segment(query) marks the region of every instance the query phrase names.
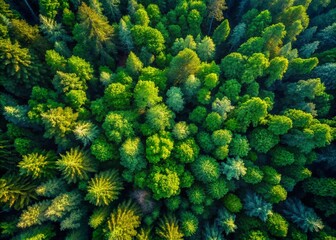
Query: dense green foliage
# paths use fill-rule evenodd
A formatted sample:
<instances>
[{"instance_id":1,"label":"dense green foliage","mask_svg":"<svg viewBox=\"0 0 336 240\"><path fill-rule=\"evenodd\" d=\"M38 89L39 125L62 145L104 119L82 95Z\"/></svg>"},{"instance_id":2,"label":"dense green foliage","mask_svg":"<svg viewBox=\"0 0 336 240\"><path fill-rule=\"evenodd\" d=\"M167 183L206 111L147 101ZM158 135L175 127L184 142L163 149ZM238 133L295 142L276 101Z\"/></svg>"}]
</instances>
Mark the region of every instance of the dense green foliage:
<instances>
[{"instance_id":1,"label":"dense green foliage","mask_svg":"<svg viewBox=\"0 0 336 240\"><path fill-rule=\"evenodd\" d=\"M336 110L336 6L335 0L52 0L34 0L30 1L0 0L0 239L37 240L61 239L72 240L183 240L266 239L327 240L336 238Z\"/></svg>"}]
</instances>

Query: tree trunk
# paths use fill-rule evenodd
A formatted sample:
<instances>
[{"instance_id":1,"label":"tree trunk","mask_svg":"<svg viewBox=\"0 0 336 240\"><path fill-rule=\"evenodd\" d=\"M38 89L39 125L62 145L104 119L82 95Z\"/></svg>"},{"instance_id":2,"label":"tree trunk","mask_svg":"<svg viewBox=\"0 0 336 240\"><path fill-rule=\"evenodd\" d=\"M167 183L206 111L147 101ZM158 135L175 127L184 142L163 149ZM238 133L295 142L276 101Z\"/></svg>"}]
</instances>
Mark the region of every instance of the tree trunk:
<instances>
[{"instance_id":1,"label":"tree trunk","mask_svg":"<svg viewBox=\"0 0 336 240\"><path fill-rule=\"evenodd\" d=\"M31 13L31 14L36 21L38 21L38 18L30 5L27 1L28 0L24 0L24 2L28 8Z\"/></svg>"}]
</instances>

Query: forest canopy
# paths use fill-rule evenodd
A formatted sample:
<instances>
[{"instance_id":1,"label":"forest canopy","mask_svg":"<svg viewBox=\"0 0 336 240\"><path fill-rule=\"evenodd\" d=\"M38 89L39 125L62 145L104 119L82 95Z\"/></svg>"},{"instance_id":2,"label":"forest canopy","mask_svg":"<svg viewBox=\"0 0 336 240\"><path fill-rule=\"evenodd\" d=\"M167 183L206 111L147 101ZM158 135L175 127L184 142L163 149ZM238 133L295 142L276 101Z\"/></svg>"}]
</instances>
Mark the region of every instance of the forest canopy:
<instances>
[{"instance_id":1,"label":"forest canopy","mask_svg":"<svg viewBox=\"0 0 336 240\"><path fill-rule=\"evenodd\" d=\"M336 1L328 0L44 0L21 1L0 0L0 239L27 240L65 239L70 240L183 240L266 239L323 240L336 239L336 101Z\"/></svg>"}]
</instances>

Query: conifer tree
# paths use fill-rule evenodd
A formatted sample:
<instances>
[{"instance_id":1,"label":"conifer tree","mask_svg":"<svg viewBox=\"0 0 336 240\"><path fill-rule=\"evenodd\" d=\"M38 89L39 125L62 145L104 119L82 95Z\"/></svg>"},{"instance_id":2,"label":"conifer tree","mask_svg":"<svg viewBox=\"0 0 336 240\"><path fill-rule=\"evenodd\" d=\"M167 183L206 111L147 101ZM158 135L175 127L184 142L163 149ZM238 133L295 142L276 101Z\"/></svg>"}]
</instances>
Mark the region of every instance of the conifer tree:
<instances>
[{"instance_id":1,"label":"conifer tree","mask_svg":"<svg viewBox=\"0 0 336 240\"><path fill-rule=\"evenodd\" d=\"M79 7L78 17L80 22L75 25L73 32L75 39L78 43L73 51L80 55L90 60L99 59L101 63L108 64L113 63L113 57L115 49L115 45L113 41L114 28L109 24L105 16L99 14L89 7L84 3Z\"/></svg>"},{"instance_id":2,"label":"conifer tree","mask_svg":"<svg viewBox=\"0 0 336 240\"><path fill-rule=\"evenodd\" d=\"M136 229L140 226L140 220L141 220L140 216L139 211L136 205L130 201L126 202L123 202L120 204L113 210L107 223L108 231L107 235L108 239L119 239L130 240L135 237L137 233Z\"/></svg>"},{"instance_id":3,"label":"conifer tree","mask_svg":"<svg viewBox=\"0 0 336 240\"><path fill-rule=\"evenodd\" d=\"M72 182L76 183L79 180L88 179L90 171L91 172L95 172L95 166L94 166L90 157L86 151L81 150L78 148L71 148L69 152L68 150L64 155L60 154L61 158L57 161L57 168L62 172L63 176L67 181L68 183L72 183Z\"/></svg>"},{"instance_id":4,"label":"conifer tree","mask_svg":"<svg viewBox=\"0 0 336 240\"><path fill-rule=\"evenodd\" d=\"M90 180L87 188L88 194L87 192L86 198L89 202L97 206L108 205L113 201L117 199L120 192L123 188L122 183L119 176L117 171L115 170L111 170L109 171L105 171L95 175L95 177Z\"/></svg>"},{"instance_id":5,"label":"conifer tree","mask_svg":"<svg viewBox=\"0 0 336 240\"><path fill-rule=\"evenodd\" d=\"M156 230L156 235L165 240L182 240L183 238L183 234L182 234L180 229L179 228L178 223L175 217L173 216L163 216L165 217L161 218L157 229Z\"/></svg>"}]
</instances>

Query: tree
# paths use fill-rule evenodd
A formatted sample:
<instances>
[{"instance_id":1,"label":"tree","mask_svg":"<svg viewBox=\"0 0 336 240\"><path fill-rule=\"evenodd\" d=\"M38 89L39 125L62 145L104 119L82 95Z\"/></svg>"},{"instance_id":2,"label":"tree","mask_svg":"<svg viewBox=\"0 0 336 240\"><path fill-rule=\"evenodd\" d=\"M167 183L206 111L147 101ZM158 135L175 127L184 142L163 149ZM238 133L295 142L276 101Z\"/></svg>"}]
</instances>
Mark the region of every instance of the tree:
<instances>
[{"instance_id":1,"label":"tree","mask_svg":"<svg viewBox=\"0 0 336 240\"><path fill-rule=\"evenodd\" d=\"M78 117L78 113L74 113L72 109L68 107L63 108L59 107L55 108L53 108L41 114L43 124L44 124L45 128L45 132L44 136L47 138L53 138L54 136L56 143L60 143L64 142L64 137L72 131L76 121Z\"/></svg>"},{"instance_id":2,"label":"tree","mask_svg":"<svg viewBox=\"0 0 336 240\"><path fill-rule=\"evenodd\" d=\"M37 195L45 197L55 197L64 192L64 189L66 189L66 183L62 180L64 179L56 178L52 178L47 181L40 184L36 189L36 191Z\"/></svg>"},{"instance_id":3,"label":"tree","mask_svg":"<svg viewBox=\"0 0 336 240\"><path fill-rule=\"evenodd\" d=\"M203 239L208 240L215 239L220 240L224 240L223 234L222 233L222 229L215 224L211 226L208 224L206 224L203 233Z\"/></svg>"},{"instance_id":4,"label":"tree","mask_svg":"<svg viewBox=\"0 0 336 240\"><path fill-rule=\"evenodd\" d=\"M237 227L235 223L236 215L233 214L229 212L224 208L223 208L219 210L218 216L215 221L221 229L223 229L226 234L227 235L233 232L237 229Z\"/></svg>"},{"instance_id":5,"label":"tree","mask_svg":"<svg viewBox=\"0 0 336 240\"><path fill-rule=\"evenodd\" d=\"M183 94L180 87L172 87L167 91L166 96L167 94L167 98L166 102L169 108L173 110L175 112L180 112L182 111L184 107L184 103Z\"/></svg>"},{"instance_id":6,"label":"tree","mask_svg":"<svg viewBox=\"0 0 336 240\"><path fill-rule=\"evenodd\" d=\"M255 128L251 133L250 137L250 141L251 147L255 149L257 151L262 153L266 153L272 148L278 144L280 140L278 136L273 134L272 132L266 129L262 128Z\"/></svg>"},{"instance_id":7,"label":"tree","mask_svg":"<svg viewBox=\"0 0 336 240\"><path fill-rule=\"evenodd\" d=\"M36 185L27 178L22 178L12 175L5 175L0 178L0 201L3 205L11 207L18 210L23 208L29 204L32 200L36 200L37 198L35 191Z\"/></svg>"},{"instance_id":8,"label":"tree","mask_svg":"<svg viewBox=\"0 0 336 240\"><path fill-rule=\"evenodd\" d=\"M108 142L107 141L104 136L100 136L92 142L92 144L90 148L91 154L95 156L96 159L102 162L110 160L115 158L116 156L117 151L116 147Z\"/></svg>"},{"instance_id":9,"label":"tree","mask_svg":"<svg viewBox=\"0 0 336 240\"><path fill-rule=\"evenodd\" d=\"M187 29L189 33L195 37L199 34L200 34L201 30L200 26L202 22L203 18L198 10L194 9L193 9L188 13L187 18L188 26L189 28Z\"/></svg>"},{"instance_id":10,"label":"tree","mask_svg":"<svg viewBox=\"0 0 336 240\"><path fill-rule=\"evenodd\" d=\"M194 175L196 179L204 183L208 183L213 182L218 179L220 174L220 170L218 162L213 158L205 155L200 155L192 164L192 170Z\"/></svg>"},{"instance_id":11,"label":"tree","mask_svg":"<svg viewBox=\"0 0 336 240\"><path fill-rule=\"evenodd\" d=\"M143 68L143 64L139 58L132 52L129 53L126 63L126 69L129 74L134 77L140 76L139 75L140 73Z\"/></svg>"},{"instance_id":12,"label":"tree","mask_svg":"<svg viewBox=\"0 0 336 240\"><path fill-rule=\"evenodd\" d=\"M259 121L265 117L266 117L267 113L267 106L268 108L266 101L263 100L257 97L253 97L242 104L237 108L235 109L237 118L237 121L241 124L241 128L244 133L250 124L251 124L255 127L257 126Z\"/></svg>"},{"instance_id":13,"label":"tree","mask_svg":"<svg viewBox=\"0 0 336 240\"><path fill-rule=\"evenodd\" d=\"M77 42L74 52L83 57L89 59L93 62L98 59L101 64L106 64L108 65L114 62L112 55L114 54L115 48L113 41L114 28L108 24L106 17L100 15L84 3L79 7L78 15L80 23L75 25L73 32L74 38Z\"/></svg>"},{"instance_id":14,"label":"tree","mask_svg":"<svg viewBox=\"0 0 336 240\"><path fill-rule=\"evenodd\" d=\"M39 0L39 13L43 15L53 19L55 18L60 8L65 6L66 2L66 1L47 0Z\"/></svg>"},{"instance_id":15,"label":"tree","mask_svg":"<svg viewBox=\"0 0 336 240\"><path fill-rule=\"evenodd\" d=\"M270 25L272 21L272 17L270 12L267 10L263 10L265 11L260 12L256 17L252 19L251 23L248 24L247 33L246 31L247 37L260 36L264 29Z\"/></svg>"},{"instance_id":16,"label":"tree","mask_svg":"<svg viewBox=\"0 0 336 240\"><path fill-rule=\"evenodd\" d=\"M187 138L189 136L190 132L188 125L187 126L186 122L182 121L175 124L172 131L173 137L174 137L179 140L183 140Z\"/></svg>"},{"instance_id":17,"label":"tree","mask_svg":"<svg viewBox=\"0 0 336 240\"><path fill-rule=\"evenodd\" d=\"M334 80L333 75L336 74L336 64L334 63L328 63L317 66L312 72L311 71L312 77L316 77L320 78L323 83L327 89L327 90L331 90L335 89ZM318 58L321 59L322 61L322 58Z\"/></svg>"},{"instance_id":18,"label":"tree","mask_svg":"<svg viewBox=\"0 0 336 240\"><path fill-rule=\"evenodd\" d=\"M120 17L120 11L119 6L120 8L120 0L112 0L110 1L106 0L102 0L101 2L102 4L104 15L108 17L111 22L117 21Z\"/></svg>"},{"instance_id":19,"label":"tree","mask_svg":"<svg viewBox=\"0 0 336 240\"><path fill-rule=\"evenodd\" d=\"M227 118L227 114L234 109L234 106L231 105L231 102L225 95L221 100L217 98L215 100L212 104L212 110L220 114L224 120Z\"/></svg>"},{"instance_id":20,"label":"tree","mask_svg":"<svg viewBox=\"0 0 336 240\"><path fill-rule=\"evenodd\" d=\"M242 157L246 157L248 154L250 150L250 146L248 141L246 137L238 134L237 134L235 135L234 135L230 144L230 152L229 150L230 155L235 156Z\"/></svg>"},{"instance_id":21,"label":"tree","mask_svg":"<svg viewBox=\"0 0 336 240\"><path fill-rule=\"evenodd\" d=\"M180 230L176 219L175 216L165 216L162 218L160 218L160 221L157 229L156 230L156 235L165 240L181 240L183 239L183 235Z\"/></svg>"},{"instance_id":22,"label":"tree","mask_svg":"<svg viewBox=\"0 0 336 240\"><path fill-rule=\"evenodd\" d=\"M322 39L324 47L325 46L332 46L336 43L335 39L334 41L336 34L335 36L336 25L334 22L332 25L328 26L322 30L318 33L318 36Z\"/></svg>"},{"instance_id":23,"label":"tree","mask_svg":"<svg viewBox=\"0 0 336 240\"><path fill-rule=\"evenodd\" d=\"M165 40L161 32L158 30L149 26L135 25L131 30L131 35L133 39L135 47L136 46L139 50L142 47L146 48L149 52L150 53L157 55L158 54L165 49Z\"/></svg>"},{"instance_id":24,"label":"tree","mask_svg":"<svg viewBox=\"0 0 336 240\"><path fill-rule=\"evenodd\" d=\"M221 44L226 40L230 33L230 27L229 23L227 19L224 19L219 26L218 25L214 31L212 38L213 38L214 42L217 46Z\"/></svg>"},{"instance_id":25,"label":"tree","mask_svg":"<svg viewBox=\"0 0 336 240\"><path fill-rule=\"evenodd\" d=\"M240 79L243 73L245 61L246 61L245 57L239 53L233 52L235 53L231 53L224 57L221 61L221 70L223 71L224 75L227 79Z\"/></svg>"},{"instance_id":26,"label":"tree","mask_svg":"<svg viewBox=\"0 0 336 240\"><path fill-rule=\"evenodd\" d=\"M312 231L318 231L323 230L324 226L321 220L316 214L312 208L309 208L303 205L303 204L300 200L296 199L288 199L285 203L285 208L284 212L286 216L300 228L305 232Z\"/></svg>"},{"instance_id":27,"label":"tree","mask_svg":"<svg viewBox=\"0 0 336 240\"><path fill-rule=\"evenodd\" d=\"M118 33L119 40L121 41L121 44L125 50L129 52L130 51L134 48L134 43L133 41L129 24L122 18L123 19L120 19L118 31L119 35Z\"/></svg>"},{"instance_id":28,"label":"tree","mask_svg":"<svg viewBox=\"0 0 336 240\"><path fill-rule=\"evenodd\" d=\"M268 69L266 70L269 75L269 76L265 83L267 84L265 85L269 87L277 80L281 80L287 70L288 66L288 61L286 58L282 57L275 57L268 63L270 63Z\"/></svg>"},{"instance_id":29,"label":"tree","mask_svg":"<svg viewBox=\"0 0 336 240\"><path fill-rule=\"evenodd\" d=\"M311 57L312 54L317 50L320 43L319 41L314 41L314 42L307 44L306 44L299 49L300 53L300 54L302 57L307 58Z\"/></svg>"},{"instance_id":30,"label":"tree","mask_svg":"<svg viewBox=\"0 0 336 240\"><path fill-rule=\"evenodd\" d=\"M134 172L142 169L146 167L147 163L143 155L145 151L142 143L139 137L135 138L128 138L122 145L119 150L120 154L120 164L132 172Z\"/></svg>"},{"instance_id":31,"label":"tree","mask_svg":"<svg viewBox=\"0 0 336 240\"><path fill-rule=\"evenodd\" d=\"M60 93L67 93L71 91L72 90L85 90L87 89L87 85L82 81L80 79L75 73L66 73L59 71L57 71L52 82L56 90Z\"/></svg>"},{"instance_id":32,"label":"tree","mask_svg":"<svg viewBox=\"0 0 336 240\"><path fill-rule=\"evenodd\" d=\"M82 121L82 122L77 123L73 131L74 134L77 140L81 141L85 147L91 143L98 137L99 131L96 125L95 126L92 122L86 121L87 122Z\"/></svg>"},{"instance_id":33,"label":"tree","mask_svg":"<svg viewBox=\"0 0 336 240\"><path fill-rule=\"evenodd\" d=\"M287 236L288 228L288 223L281 215L277 213L273 213L267 220L266 225L269 231L273 236L278 237L285 237Z\"/></svg>"},{"instance_id":34,"label":"tree","mask_svg":"<svg viewBox=\"0 0 336 240\"><path fill-rule=\"evenodd\" d=\"M104 98L106 105L112 109L116 109L120 110L129 108L129 107L131 103L132 94L130 90L129 86L119 83L112 83L107 86L107 87L104 92Z\"/></svg>"},{"instance_id":35,"label":"tree","mask_svg":"<svg viewBox=\"0 0 336 240\"><path fill-rule=\"evenodd\" d=\"M178 53L172 60L170 63L170 67L168 73L168 78L176 84L183 83L188 77L190 75L197 73L200 64L200 60L196 53L190 49L186 48Z\"/></svg>"},{"instance_id":36,"label":"tree","mask_svg":"<svg viewBox=\"0 0 336 240\"><path fill-rule=\"evenodd\" d=\"M97 206L101 206L108 205L113 201L117 199L120 192L123 188L121 180L118 174L117 170L108 170L95 175L96 176L89 181L87 189L88 192L85 198L91 203Z\"/></svg>"},{"instance_id":37,"label":"tree","mask_svg":"<svg viewBox=\"0 0 336 240\"><path fill-rule=\"evenodd\" d=\"M228 183L224 178L220 178L215 181L209 184L207 191L210 197L210 198L218 200L222 198L228 193L229 189Z\"/></svg>"},{"instance_id":38,"label":"tree","mask_svg":"<svg viewBox=\"0 0 336 240\"><path fill-rule=\"evenodd\" d=\"M262 76L269 65L268 59L261 53L255 53L250 57L249 57L245 65L245 69L243 74L242 77L242 83L252 83L257 77L261 77Z\"/></svg>"},{"instance_id":39,"label":"tree","mask_svg":"<svg viewBox=\"0 0 336 240\"><path fill-rule=\"evenodd\" d=\"M229 210L229 211L233 213L237 213L240 212L243 206L239 197L231 193L225 195L223 199L225 201L223 201L225 208Z\"/></svg>"},{"instance_id":40,"label":"tree","mask_svg":"<svg viewBox=\"0 0 336 240\"><path fill-rule=\"evenodd\" d=\"M232 47L230 48L237 48L242 40L246 32L246 24L244 23L239 23L233 30L231 35L229 39L229 42Z\"/></svg>"},{"instance_id":41,"label":"tree","mask_svg":"<svg viewBox=\"0 0 336 240\"><path fill-rule=\"evenodd\" d=\"M10 39L0 39L0 69L3 73L0 78L0 84L5 87L6 90L16 95L25 96L29 95L33 86L39 84L37 83L42 83L41 79L41 75L43 72L40 68L40 64L36 56L27 48L21 48L18 42L12 43Z\"/></svg>"},{"instance_id":42,"label":"tree","mask_svg":"<svg viewBox=\"0 0 336 240\"><path fill-rule=\"evenodd\" d=\"M195 41L193 36L192 35L188 35L184 38L186 39L180 38L175 39L175 40L172 47L172 51L174 54L175 55L179 53L181 51L187 48L188 48L192 50L196 50L197 45Z\"/></svg>"},{"instance_id":43,"label":"tree","mask_svg":"<svg viewBox=\"0 0 336 240\"><path fill-rule=\"evenodd\" d=\"M244 202L244 208L247 215L252 217L252 216L260 218L263 222L266 222L269 216L272 215L272 204L268 203L261 197L255 193L253 193L249 192L245 197Z\"/></svg>"},{"instance_id":44,"label":"tree","mask_svg":"<svg viewBox=\"0 0 336 240\"><path fill-rule=\"evenodd\" d=\"M223 120L221 116L216 112L212 112L208 114L205 120L204 126L210 131L220 130L218 129L220 129L223 122Z\"/></svg>"},{"instance_id":45,"label":"tree","mask_svg":"<svg viewBox=\"0 0 336 240\"><path fill-rule=\"evenodd\" d=\"M178 195L180 192L180 181L179 177L176 172L173 171L167 168L154 168L152 172L150 174L148 178L147 186L152 190L154 199L158 200L162 198L169 198L172 196Z\"/></svg>"},{"instance_id":46,"label":"tree","mask_svg":"<svg viewBox=\"0 0 336 240\"><path fill-rule=\"evenodd\" d=\"M309 113L307 113L301 110L293 109L289 109L285 112L285 116L289 117L292 121L293 124L293 128L303 128L307 127L311 124L313 120L313 116Z\"/></svg>"},{"instance_id":47,"label":"tree","mask_svg":"<svg viewBox=\"0 0 336 240\"><path fill-rule=\"evenodd\" d=\"M63 176L67 181L69 183L75 183L79 180L86 180L89 178L89 174L90 172L94 172L96 171L91 159L87 152L83 151L78 148L71 148L69 152L68 150L64 155L60 154L61 158L56 162L57 166L57 168L61 171Z\"/></svg>"},{"instance_id":48,"label":"tree","mask_svg":"<svg viewBox=\"0 0 336 240\"><path fill-rule=\"evenodd\" d=\"M334 197L336 196L335 192L336 184L336 180L333 178L310 178L306 180L305 180L303 184L304 191L309 193L313 193L314 195L326 197Z\"/></svg>"},{"instance_id":49,"label":"tree","mask_svg":"<svg viewBox=\"0 0 336 240\"><path fill-rule=\"evenodd\" d=\"M305 59L299 58L297 58L293 60L290 62L289 63L288 71L287 71L286 75L290 76L293 75L301 75L309 73L316 67L318 63L318 59L314 57L312 58Z\"/></svg>"},{"instance_id":50,"label":"tree","mask_svg":"<svg viewBox=\"0 0 336 240\"><path fill-rule=\"evenodd\" d=\"M30 206L25 210L22 213L17 224L18 228L26 228L30 227L34 225L41 225L42 223L43 222L47 220L46 216L44 215L51 202L47 200L34 204Z\"/></svg>"},{"instance_id":51,"label":"tree","mask_svg":"<svg viewBox=\"0 0 336 240\"><path fill-rule=\"evenodd\" d=\"M172 126L173 122L173 120L175 116L173 112L169 110L167 106L163 104L158 104L148 110L146 114L146 122L150 128L154 131L158 131L163 130L168 127L168 128Z\"/></svg>"},{"instance_id":52,"label":"tree","mask_svg":"<svg viewBox=\"0 0 336 240\"><path fill-rule=\"evenodd\" d=\"M159 97L159 91L158 87L156 87L154 82L150 81L145 81L139 80L134 89L134 98L137 108L142 109L150 108L151 107L162 101L162 97Z\"/></svg>"},{"instance_id":53,"label":"tree","mask_svg":"<svg viewBox=\"0 0 336 240\"><path fill-rule=\"evenodd\" d=\"M41 30L49 41L52 43L61 42L61 41L66 42L70 41L72 39L71 38L67 33L61 24L56 22L54 19L46 17L42 15L40 15L40 21L41 23L40 28Z\"/></svg>"},{"instance_id":54,"label":"tree","mask_svg":"<svg viewBox=\"0 0 336 240\"><path fill-rule=\"evenodd\" d=\"M133 128L132 123L128 117L127 118L127 113L123 113L111 112L106 116L104 123L103 122L102 126L105 132L105 134L109 140L118 144L119 144L125 139L134 135L134 131Z\"/></svg>"},{"instance_id":55,"label":"tree","mask_svg":"<svg viewBox=\"0 0 336 240\"><path fill-rule=\"evenodd\" d=\"M167 79L166 72L154 67L149 66L147 67L142 69L141 74L139 77L139 80L146 81L151 81L155 83L155 87L156 85L158 87L160 91L164 91L166 89L166 85Z\"/></svg>"},{"instance_id":56,"label":"tree","mask_svg":"<svg viewBox=\"0 0 336 240\"><path fill-rule=\"evenodd\" d=\"M237 180L239 180L239 178L244 176L246 173L247 168L245 167L244 163L241 159L237 158L228 158L227 162L225 163L221 163L221 172L225 174L227 179L230 180L233 178L234 178Z\"/></svg>"},{"instance_id":57,"label":"tree","mask_svg":"<svg viewBox=\"0 0 336 240\"><path fill-rule=\"evenodd\" d=\"M208 18L210 19L210 23L208 33L209 34L211 30L214 18L217 21L222 21L224 17L223 15L223 11L227 9L226 2L225 0L211 0L210 2L209 0L208 11Z\"/></svg>"},{"instance_id":58,"label":"tree","mask_svg":"<svg viewBox=\"0 0 336 240\"><path fill-rule=\"evenodd\" d=\"M17 164L20 169L20 175L30 176L35 179L38 178L50 177L54 172L55 166L55 157L53 153L51 152L41 153L33 153L26 155L23 156L21 161Z\"/></svg>"},{"instance_id":59,"label":"tree","mask_svg":"<svg viewBox=\"0 0 336 240\"><path fill-rule=\"evenodd\" d=\"M145 9L140 9L142 8L138 9L134 14L135 22L136 25L147 26L148 26L148 25L150 21L150 20L147 13Z\"/></svg>"},{"instance_id":60,"label":"tree","mask_svg":"<svg viewBox=\"0 0 336 240\"><path fill-rule=\"evenodd\" d=\"M213 60L215 53L215 45L213 41L210 37L207 36L203 38L201 42L197 44L196 52L202 61L209 61Z\"/></svg>"},{"instance_id":61,"label":"tree","mask_svg":"<svg viewBox=\"0 0 336 240\"><path fill-rule=\"evenodd\" d=\"M194 185L189 189L187 191L187 195L189 199L190 203L195 204L195 205L202 204L205 200L206 197L204 189L200 186L198 185Z\"/></svg>"},{"instance_id":62,"label":"tree","mask_svg":"<svg viewBox=\"0 0 336 240\"><path fill-rule=\"evenodd\" d=\"M284 13L279 16L279 20L286 26L287 33L286 38L291 41L292 40L296 40L296 36L300 34L303 30L307 28L309 23L309 17L306 12L306 8L301 5L297 5L299 6L294 6L290 7L284 11Z\"/></svg>"},{"instance_id":63,"label":"tree","mask_svg":"<svg viewBox=\"0 0 336 240\"><path fill-rule=\"evenodd\" d=\"M197 217L193 214L190 212L182 212L180 218L181 225L181 229L183 233L184 236L189 237L194 235L198 229L199 222Z\"/></svg>"},{"instance_id":64,"label":"tree","mask_svg":"<svg viewBox=\"0 0 336 240\"><path fill-rule=\"evenodd\" d=\"M151 136L146 139L146 157L150 163L158 163L161 159L165 160L165 159L169 158L174 145L174 141L171 137L170 133L166 132L160 132L160 134L155 134Z\"/></svg>"},{"instance_id":65,"label":"tree","mask_svg":"<svg viewBox=\"0 0 336 240\"><path fill-rule=\"evenodd\" d=\"M175 156L180 162L185 163L192 163L198 157L200 149L193 138L189 138L183 141L175 143L174 153L175 151Z\"/></svg>"},{"instance_id":66,"label":"tree","mask_svg":"<svg viewBox=\"0 0 336 240\"><path fill-rule=\"evenodd\" d=\"M276 56L279 52L282 45L283 41L282 41L286 34L286 29L285 25L281 22L280 23L274 24L264 29L262 36L264 38L265 42L265 50L266 50L270 51L271 55L272 56Z\"/></svg>"},{"instance_id":67,"label":"tree","mask_svg":"<svg viewBox=\"0 0 336 240\"><path fill-rule=\"evenodd\" d=\"M128 202L123 202L116 207L111 214L109 219L107 223L108 231L107 235L109 240L116 239L121 239L130 240L137 235L136 229L140 226L140 221L141 221L139 209L137 207L132 201L126 201Z\"/></svg>"},{"instance_id":68,"label":"tree","mask_svg":"<svg viewBox=\"0 0 336 240\"><path fill-rule=\"evenodd\" d=\"M240 45L240 46L237 51L238 52L244 55L249 56L250 56L255 53L262 53L264 50L265 40L261 37L252 37L247 40L247 41Z\"/></svg>"}]
</instances>

